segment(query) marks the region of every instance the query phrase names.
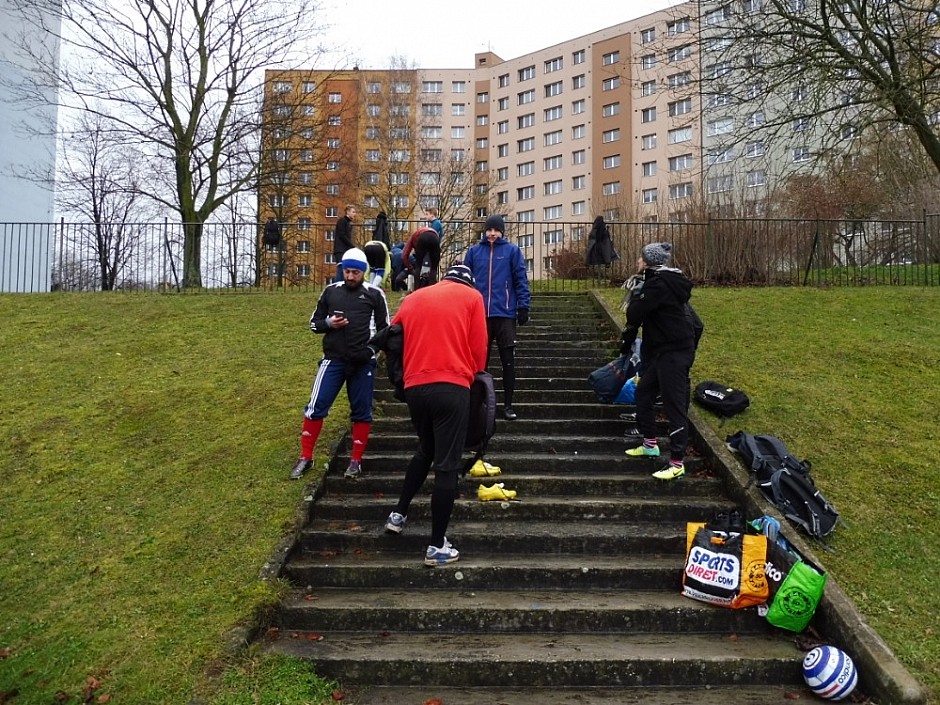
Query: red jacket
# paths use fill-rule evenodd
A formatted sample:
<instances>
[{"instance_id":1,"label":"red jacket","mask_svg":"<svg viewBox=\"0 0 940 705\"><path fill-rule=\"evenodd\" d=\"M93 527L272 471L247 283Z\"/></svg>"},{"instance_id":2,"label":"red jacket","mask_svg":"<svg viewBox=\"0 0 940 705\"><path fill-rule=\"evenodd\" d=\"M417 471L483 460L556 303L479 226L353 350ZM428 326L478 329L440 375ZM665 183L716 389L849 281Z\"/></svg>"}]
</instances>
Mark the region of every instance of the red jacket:
<instances>
[{"instance_id":1,"label":"red jacket","mask_svg":"<svg viewBox=\"0 0 940 705\"><path fill-rule=\"evenodd\" d=\"M487 327L482 297L476 289L459 282L444 280L436 284L420 289L404 297L392 324L401 324L404 330L404 388L432 383L449 383L469 388L476 372L485 370L488 348Z\"/></svg>"}]
</instances>

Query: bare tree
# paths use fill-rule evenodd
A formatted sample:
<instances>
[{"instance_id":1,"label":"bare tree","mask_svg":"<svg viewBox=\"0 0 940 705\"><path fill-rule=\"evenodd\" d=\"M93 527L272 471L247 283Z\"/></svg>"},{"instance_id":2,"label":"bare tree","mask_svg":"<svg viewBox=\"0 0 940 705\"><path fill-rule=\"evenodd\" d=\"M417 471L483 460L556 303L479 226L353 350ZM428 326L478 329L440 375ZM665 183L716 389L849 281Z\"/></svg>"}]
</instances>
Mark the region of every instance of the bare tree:
<instances>
[{"instance_id":1,"label":"bare tree","mask_svg":"<svg viewBox=\"0 0 940 705\"><path fill-rule=\"evenodd\" d=\"M792 140L797 132L811 133L814 156L830 151L849 152L856 137L881 125L894 124L911 131L936 170L940 172L940 135L936 128L940 99L940 57L936 50L940 20L935 2L916 0L751 0L733 5L710 0L702 7L701 32L703 92L707 103L711 99L750 107L744 114L755 131ZM886 129L874 129L876 135L888 134Z\"/></svg>"},{"instance_id":2,"label":"bare tree","mask_svg":"<svg viewBox=\"0 0 940 705\"><path fill-rule=\"evenodd\" d=\"M201 242L204 222L234 193L255 187L260 113L247 108L256 105L262 71L302 60L298 50L305 49L304 61L316 50L300 44L317 35L317 0L159 0L118 4L103 0L34 0L14 0L26 18L59 37L74 59L59 63L52 57L35 55L43 49L20 36L17 50L31 57L44 71L18 87L21 100L43 100L48 86L58 87L61 100L72 107L100 115L111 122L114 134L146 154L157 177L140 186L143 194L175 210L185 226L183 286L201 286ZM40 9L57 14L61 23L45 24Z\"/></svg>"}]
</instances>

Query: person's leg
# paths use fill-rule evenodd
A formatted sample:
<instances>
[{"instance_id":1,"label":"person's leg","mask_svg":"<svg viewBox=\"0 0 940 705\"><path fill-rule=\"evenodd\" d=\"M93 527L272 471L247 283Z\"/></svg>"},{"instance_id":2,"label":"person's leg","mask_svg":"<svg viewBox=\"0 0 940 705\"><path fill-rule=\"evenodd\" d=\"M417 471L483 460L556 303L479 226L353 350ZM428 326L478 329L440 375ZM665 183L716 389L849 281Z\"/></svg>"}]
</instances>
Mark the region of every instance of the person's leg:
<instances>
[{"instance_id":1,"label":"person's leg","mask_svg":"<svg viewBox=\"0 0 940 705\"><path fill-rule=\"evenodd\" d=\"M310 398L304 409L304 421L300 440L301 446L301 454L291 471L290 478L299 479L312 467L313 453L325 418L343 383L345 374L342 363L326 359L321 359L312 386Z\"/></svg>"},{"instance_id":2,"label":"person's leg","mask_svg":"<svg viewBox=\"0 0 940 705\"><path fill-rule=\"evenodd\" d=\"M395 511L403 517L407 517L411 502L428 476L434 457L434 438L433 417L427 400L429 393L428 384L406 389L405 395L412 423L416 433L418 447L406 470L402 488Z\"/></svg>"},{"instance_id":3,"label":"person's leg","mask_svg":"<svg viewBox=\"0 0 940 705\"><path fill-rule=\"evenodd\" d=\"M514 393L516 374L515 370L514 353L516 342L516 321L512 318L497 318L493 317L492 331L499 353L502 370L503 402L504 406L504 417L508 420L516 419L517 415L512 406Z\"/></svg>"},{"instance_id":4,"label":"person's leg","mask_svg":"<svg viewBox=\"0 0 940 705\"><path fill-rule=\"evenodd\" d=\"M373 395L374 391L374 372L377 362L373 359L368 364L355 366L347 365L346 385L350 408L350 416L352 423L352 444L350 465L345 473L345 477L354 478L361 474L361 461L367 445L371 428Z\"/></svg>"},{"instance_id":5,"label":"person's leg","mask_svg":"<svg viewBox=\"0 0 940 705\"><path fill-rule=\"evenodd\" d=\"M433 422L435 478L431 501L432 525L431 537L426 562L435 554L434 563L455 561L459 554L454 548L445 544L445 536L457 494L457 481L469 415L469 389L449 384L435 385L433 402L434 416Z\"/></svg>"},{"instance_id":6,"label":"person's leg","mask_svg":"<svg viewBox=\"0 0 940 705\"><path fill-rule=\"evenodd\" d=\"M689 372L692 360L692 352L678 351L663 354L659 359L658 372L660 383L660 392L663 403L663 410L668 420L668 430L670 442L670 461L673 466L682 465L689 437L688 422L688 410L690 398L689 387Z\"/></svg>"},{"instance_id":7,"label":"person's leg","mask_svg":"<svg viewBox=\"0 0 940 705\"><path fill-rule=\"evenodd\" d=\"M643 437L643 442L640 446L626 450L626 454L632 456L659 456L659 452L655 410L654 406L656 398L660 393L659 372L659 356L645 361L644 373L640 378L635 391L636 419L637 428Z\"/></svg>"}]
</instances>

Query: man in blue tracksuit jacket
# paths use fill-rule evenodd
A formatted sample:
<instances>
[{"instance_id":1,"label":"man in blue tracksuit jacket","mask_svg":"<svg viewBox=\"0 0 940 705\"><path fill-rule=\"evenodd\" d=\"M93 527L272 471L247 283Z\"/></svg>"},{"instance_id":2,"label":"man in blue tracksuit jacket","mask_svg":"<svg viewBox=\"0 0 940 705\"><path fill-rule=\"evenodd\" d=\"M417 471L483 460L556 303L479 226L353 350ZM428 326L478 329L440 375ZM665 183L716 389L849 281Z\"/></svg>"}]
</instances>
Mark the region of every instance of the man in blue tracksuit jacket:
<instances>
[{"instance_id":1,"label":"man in blue tracksuit jacket","mask_svg":"<svg viewBox=\"0 0 940 705\"><path fill-rule=\"evenodd\" d=\"M530 297L525 260L519 247L505 239L505 221L500 215L492 215L487 219L482 240L469 249L464 262L472 271L476 287L483 296L487 319L488 339L488 359L494 340L497 346L502 367L504 399L504 417L508 420L516 419L517 415L512 406L515 382L514 359L516 324L523 325L529 320Z\"/></svg>"}]
</instances>

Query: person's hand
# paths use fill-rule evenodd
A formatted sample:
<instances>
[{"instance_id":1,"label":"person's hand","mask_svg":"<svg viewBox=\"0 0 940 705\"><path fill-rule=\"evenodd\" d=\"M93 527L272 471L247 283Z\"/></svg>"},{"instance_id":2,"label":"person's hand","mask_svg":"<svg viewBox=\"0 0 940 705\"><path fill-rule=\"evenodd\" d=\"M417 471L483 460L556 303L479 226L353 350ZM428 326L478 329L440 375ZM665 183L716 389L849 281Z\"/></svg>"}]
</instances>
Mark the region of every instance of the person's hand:
<instances>
[{"instance_id":1,"label":"person's hand","mask_svg":"<svg viewBox=\"0 0 940 705\"><path fill-rule=\"evenodd\" d=\"M326 318L326 322L329 328L334 329L341 328L348 325L348 320L343 316L333 314Z\"/></svg>"},{"instance_id":2,"label":"person's hand","mask_svg":"<svg viewBox=\"0 0 940 705\"><path fill-rule=\"evenodd\" d=\"M361 349L350 352L348 356L350 363L359 366L367 364L372 358L374 354L373 349L366 347Z\"/></svg>"},{"instance_id":3,"label":"person's hand","mask_svg":"<svg viewBox=\"0 0 940 705\"><path fill-rule=\"evenodd\" d=\"M529 318L529 309L525 308L519 308L517 311L517 323L520 325L524 325L528 322Z\"/></svg>"}]
</instances>

